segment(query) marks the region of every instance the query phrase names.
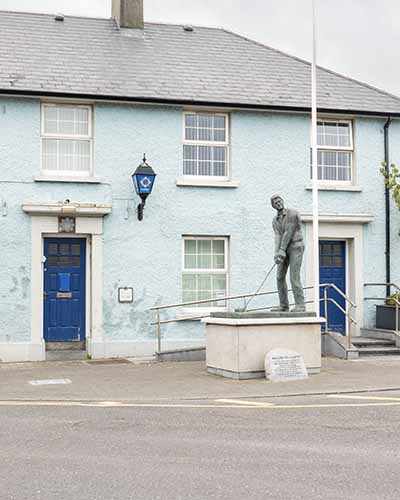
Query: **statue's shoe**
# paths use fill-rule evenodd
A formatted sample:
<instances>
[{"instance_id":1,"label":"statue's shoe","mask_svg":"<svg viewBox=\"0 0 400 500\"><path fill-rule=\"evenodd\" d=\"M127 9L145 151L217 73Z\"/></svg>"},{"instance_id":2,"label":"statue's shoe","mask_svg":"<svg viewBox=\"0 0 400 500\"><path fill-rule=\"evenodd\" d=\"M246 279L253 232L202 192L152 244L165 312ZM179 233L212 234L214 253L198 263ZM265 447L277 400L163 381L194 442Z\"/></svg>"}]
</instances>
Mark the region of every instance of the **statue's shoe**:
<instances>
[{"instance_id":1,"label":"statue's shoe","mask_svg":"<svg viewBox=\"0 0 400 500\"><path fill-rule=\"evenodd\" d=\"M275 307L269 310L272 312L287 312L289 311L289 307L285 307L277 306L279 307Z\"/></svg>"},{"instance_id":2,"label":"statue's shoe","mask_svg":"<svg viewBox=\"0 0 400 500\"><path fill-rule=\"evenodd\" d=\"M291 308L291 312L297 312L295 313L301 312L305 312L306 310L305 306L302 306L299 305L295 306L292 310Z\"/></svg>"}]
</instances>

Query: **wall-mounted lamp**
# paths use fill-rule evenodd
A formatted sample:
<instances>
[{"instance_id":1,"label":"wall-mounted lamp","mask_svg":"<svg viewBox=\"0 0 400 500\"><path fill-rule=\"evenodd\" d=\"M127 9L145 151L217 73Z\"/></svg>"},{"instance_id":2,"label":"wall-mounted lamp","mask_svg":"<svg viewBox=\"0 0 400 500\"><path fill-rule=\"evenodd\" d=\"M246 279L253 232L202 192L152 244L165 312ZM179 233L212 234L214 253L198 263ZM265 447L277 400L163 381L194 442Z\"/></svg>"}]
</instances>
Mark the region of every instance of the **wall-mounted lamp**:
<instances>
[{"instance_id":1,"label":"wall-mounted lamp","mask_svg":"<svg viewBox=\"0 0 400 500\"><path fill-rule=\"evenodd\" d=\"M143 220L143 212L145 204L146 199L150 193L151 194L155 179L156 174L148 163L147 163L145 154L144 154L142 163L140 164L132 175L132 179L135 187L136 192L140 197L142 201L137 208L138 216L138 220Z\"/></svg>"}]
</instances>

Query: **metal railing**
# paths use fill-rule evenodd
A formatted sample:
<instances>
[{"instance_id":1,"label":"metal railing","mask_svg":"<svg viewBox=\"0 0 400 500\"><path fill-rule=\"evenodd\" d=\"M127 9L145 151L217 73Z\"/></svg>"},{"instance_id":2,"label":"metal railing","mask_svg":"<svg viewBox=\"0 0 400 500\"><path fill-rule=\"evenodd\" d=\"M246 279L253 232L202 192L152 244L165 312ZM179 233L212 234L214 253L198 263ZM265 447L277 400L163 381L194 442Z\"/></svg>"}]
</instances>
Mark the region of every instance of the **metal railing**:
<instances>
[{"instance_id":1,"label":"metal railing","mask_svg":"<svg viewBox=\"0 0 400 500\"><path fill-rule=\"evenodd\" d=\"M157 353L162 353L161 346L162 337L161 334L161 325L171 323L175 323L185 321L197 320L209 317L210 313L198 314L191 316L185 316L177 318L161 320L160 311L165 310L193 306L218 302L227 302L239 299L245 299L249 297L264 297L278 294L277 290L272 291L262 292L228 296L221 298L207 299L195 301L176 303L157 306L152 307L150 310L155 312L156 316L156 321L149 324L157 327ZM349 312L347 308L356 308L356 304L341 290L333 283L319 284L323 291L323 298L320 298L320 302L324 301L325 331L329 331L328 302L332 303L346 316L346 328L348 339L348 345L351 346L351 327L358 323ZM328 296L328 291L330 287L334 290L345 300L345 309L334 299ZM267 311L277 306L268 306L266 307L247 309L248 312ZM314 286L306 286L302 290L312 290ZM305 304L313 303L313 301L306 301Z\"/></svg>"},{"instance_id":2,"label":"metal railing","mask_svg":"<svg viewBox=\"0 0 400 500\"><path fill-rule=\"evenodd\" d=\"M400 302L397 297L391 297L392 288L394 288L398 294L400 291L400 286L393 282L389 283L385 283L381 282L382 283L365 283L363 287L385 287L388 292L389 290L389 297L364 297L364 300L385 301L389 298L395 303L395 330L398 335L399 333L399 310Z\"/></svg>"}]
</instances>

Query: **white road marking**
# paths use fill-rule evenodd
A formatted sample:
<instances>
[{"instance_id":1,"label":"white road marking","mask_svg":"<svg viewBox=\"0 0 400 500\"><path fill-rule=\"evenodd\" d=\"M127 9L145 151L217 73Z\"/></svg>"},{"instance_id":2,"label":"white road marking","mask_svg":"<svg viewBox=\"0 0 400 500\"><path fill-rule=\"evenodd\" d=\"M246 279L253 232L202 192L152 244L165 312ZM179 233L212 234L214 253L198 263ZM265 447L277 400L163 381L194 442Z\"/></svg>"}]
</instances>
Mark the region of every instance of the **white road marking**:
<instances>
[{"instance_id":1,"label":"white road marking","mask_svg":"<svg viewBox=\"0 0 400 500\"><path fill-rule=\"evenodd\" d=\"M263 407L270 406L274 406L274 403L264 402L246 401L242 400L224 399L217 399L216 402L226 403L247 406L259 406Z\"/></svg>"},{"instance_id":2,"label":"white road marking","mask_svg":"<svg viewBox=\"0 0 400 500\"><path fill-rule=\"evenodd\" d=\"M112 401L67 401L60 401L40 400L34 401L30 400L15 400L3 401L0 401L0 407L13 406L18 406L57 407L85 407L108 408L157 408L180 409L217 409L226 408L240 410L262 410L297 409L323 409L377 407L396 406L400 406L400 400L386 402L386 401L366 403L349 403L327 404L309 404L277 405L263 404L259 405L245 404L237 404L236 399L234 404L194 404L144 403L135 403Z\"/></svg>"},{"instance_id":3,"label":"white road marking","mask_svg":"<svg viewBox=\"0 0 400 500\"><path fill-rule=\"evenodd\" d=\"M68 384L72 383L70 379L43 379L39 380L33 380L29 381L29 384L36 386L43 385L51 385Z\"/></svg>"}]
</instances>

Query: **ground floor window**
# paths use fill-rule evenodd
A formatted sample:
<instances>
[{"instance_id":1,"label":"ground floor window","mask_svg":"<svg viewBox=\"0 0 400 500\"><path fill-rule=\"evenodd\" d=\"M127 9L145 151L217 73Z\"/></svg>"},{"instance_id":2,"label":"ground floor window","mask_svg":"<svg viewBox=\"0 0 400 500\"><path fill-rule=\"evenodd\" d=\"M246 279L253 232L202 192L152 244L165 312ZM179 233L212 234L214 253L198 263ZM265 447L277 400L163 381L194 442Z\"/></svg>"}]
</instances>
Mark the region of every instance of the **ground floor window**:
<instances>
[{"instance_id":1,"label":"ground floor window","mask_svg":"<svg viewBox=\"0 0 400 500\"><path fill-rule=\"evenodd\" d=\"M227 295L228 285L228 238L224 237L203 237L185 236L183 239L183 260L182 287L183 301L188 302L201 300L222 298ZM192 307L225 307L225 301L213 301L208 303L196 305Z\"/></svg>"}]
</instances>

